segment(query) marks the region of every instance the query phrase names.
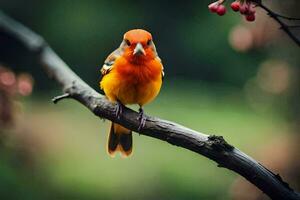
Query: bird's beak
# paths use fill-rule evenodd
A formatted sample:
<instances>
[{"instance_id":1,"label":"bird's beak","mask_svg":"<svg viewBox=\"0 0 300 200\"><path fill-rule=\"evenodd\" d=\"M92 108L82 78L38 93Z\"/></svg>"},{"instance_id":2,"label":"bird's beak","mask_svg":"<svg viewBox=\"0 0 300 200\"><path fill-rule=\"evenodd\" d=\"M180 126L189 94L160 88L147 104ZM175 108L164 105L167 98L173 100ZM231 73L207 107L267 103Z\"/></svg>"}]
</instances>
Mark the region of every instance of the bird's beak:
<instances>
[{"instance_id":1,"label":"bird's beak","mask_svg":"<svg viewBox=\"0 0 300 200\"><path fill-rule=\"evenodd\" d=\"M141 43L137 43L137 44L134 50L133 55L146 55L146 53Z\"/></svg>"}]
</instances>

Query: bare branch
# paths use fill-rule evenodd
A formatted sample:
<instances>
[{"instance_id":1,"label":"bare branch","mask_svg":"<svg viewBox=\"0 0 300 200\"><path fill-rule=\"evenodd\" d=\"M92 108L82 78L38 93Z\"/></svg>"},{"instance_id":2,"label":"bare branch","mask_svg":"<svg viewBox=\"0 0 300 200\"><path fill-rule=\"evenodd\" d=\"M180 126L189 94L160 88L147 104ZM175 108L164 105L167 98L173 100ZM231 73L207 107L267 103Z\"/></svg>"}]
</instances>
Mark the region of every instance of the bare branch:
<instances>
[{"instance_id":1,"label":"bare branch","mask_svg":"<svg viewBox=\"0 0 300 200\"><path fill-rule=\"evenodd\" d=\"M141 134L162 140L174 145L190 150L217 162L218 166L226 168L239 174L255 185L273 199L288 199L299 200L300 196L289 187L287 183L283 181L279 175L276 175L252 158L226 142L221 136L210 136L190 129L175 123L146 115L146 122L145 127L139 132ZM97 116L108 119L134 131L137 131L139 126L138 113L125 107L119 119L114 113L115 105L110 102L102 95L98 93L78 77L55 53L44 41L40 36L5 15L0 13L0 30L12 36L23 44L29 51L34 53L44 67L49 76L56 80L63 87L63 92L69 94L56 98L59 100L66 97L75 99L93 112Z\"/></svg>"},{"instance_id":2,"label":"bare branch","mask_svg":"<svg viewBox=\"0 0 300 200\"><path fill-rule=\"evenodd\" d=\"M299 21L300 19L300 18L297 18L285 16L277 13L274 13L277 17L285 19L292 21Z\"/></svg>"},{"instance_id":3,"label":"bare branch","mask_svg":"<svg viewBox=\"0 0 300 200\"><path fill-rule=\"evenodd\" d=\"M287 27L292 28L300 28L300 25L290 25Z\"/></svg>"},{"instance_id":4,"label":"bare branch","mask_svg":"<svg viewBox=\"0 0 300 200\"><path fill-rule=\"evenodd\" d=\"M300 46L300 38L297 38L297 36L293 34L291 30L289 29L293 27L289 25L282 21L281 19L292 20L296 21L300 20L299 18L296 18L284 16L277 13L273 11L262 3L260 0L251 0L254 2L259 6L266 11L269 16L279 23L281 27L280 28L285 32L286 32L289 37L299 46Z\"/></svg>"}]
</instances>

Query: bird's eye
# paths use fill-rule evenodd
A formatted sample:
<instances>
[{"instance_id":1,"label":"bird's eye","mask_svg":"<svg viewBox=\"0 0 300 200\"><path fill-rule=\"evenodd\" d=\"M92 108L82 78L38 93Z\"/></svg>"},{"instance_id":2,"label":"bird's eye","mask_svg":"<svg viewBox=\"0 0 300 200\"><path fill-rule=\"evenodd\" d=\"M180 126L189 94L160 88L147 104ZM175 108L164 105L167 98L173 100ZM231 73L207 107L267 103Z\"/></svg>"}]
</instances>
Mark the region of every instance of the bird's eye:
<instances>
[{"instance_id":1,"label":"bird's eye","mask_svg":"<svg viewBox=\"0 0 300 200\"><path fill-rule=\"evenodd\" d=\"M152 41L150 38L147 42L148 47L151 43Z\"/></svg>"},{"instance_id":2,"label":"bird's eye","mask_svg":"<svg viewBox=\"0 0 300 200\"><path fill-rule=\"evenodd\" d=\"M125 39L125 43L129 46L131 45L130 41L127 39Z\"/></svg>"}]
</instances>

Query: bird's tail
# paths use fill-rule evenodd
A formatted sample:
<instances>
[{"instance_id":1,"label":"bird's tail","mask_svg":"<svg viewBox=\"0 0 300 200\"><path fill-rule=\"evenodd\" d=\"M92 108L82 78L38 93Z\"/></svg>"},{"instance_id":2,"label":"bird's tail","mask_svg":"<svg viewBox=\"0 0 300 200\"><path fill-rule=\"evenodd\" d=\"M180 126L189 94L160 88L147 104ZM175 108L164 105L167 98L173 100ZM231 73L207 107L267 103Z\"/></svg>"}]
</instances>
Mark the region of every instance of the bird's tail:
<instances>
[{"instance_id":1,"label":"bird's tail","mask_svg":"<svg viewBox=\"0 0 300 200\"><path fill-rule=\"evenodd\" d=\"M109 134L107 146L108 154L113 157L115 156L115 153L119 151L123 157L128 157L132 152L132 134L131 130L129 130L117 124L112 122L112 123Z\"/></svg>"}]
</instances>

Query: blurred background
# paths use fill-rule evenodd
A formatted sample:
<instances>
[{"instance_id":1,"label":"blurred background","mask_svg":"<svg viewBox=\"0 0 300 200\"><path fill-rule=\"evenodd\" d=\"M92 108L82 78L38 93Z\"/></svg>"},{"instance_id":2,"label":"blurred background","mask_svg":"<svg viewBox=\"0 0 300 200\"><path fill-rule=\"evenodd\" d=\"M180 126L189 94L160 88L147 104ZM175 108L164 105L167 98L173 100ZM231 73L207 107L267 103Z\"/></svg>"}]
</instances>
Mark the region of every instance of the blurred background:
<instances>
[{"instance_id":1,"label":"blurred background","mask_svg":"<svg viewBox=\"0 0 300 200\"><path fill-rule=\"evenodd\" d=\"M1 0L0 5L1 10L43 36L53 48L80 77L98 91L99 71L106 56L120 45L124 32L134 28L142 28L150 31L153 35L156 46L165 68L165 80L160 94L156 100L145 108L146 113L176 122L204 133L222 135L229 142L280 175L296 190L300 191L300 135L299 131L300 113L300 81L299 77L300 49L287 35L278 29L278 25L257 7L257 20L253 23L246 22L240 14L232 12L227 1L228 13L223 17L210 13L207 8L210 1L167 2L159 1L117 1L25 0ZM106 154L106 138L109 126L109 121L102 122L79 103L67 99L55 105L50 101L53 96L61 94L59 86L48 78L38 64L22 45L15 41L0 30L0 199L221 199L267 199L260 191L231 171L217 167L215 163L194 153L151 138L134 134L134 155L128 159L117 157L113 159ZM278 0L270 1L264 3L275 11L290 16L299 17L300 2L295 0L282 1ZM292 31L299 36L299 28Z\"/></svg>"}]
</instances>

